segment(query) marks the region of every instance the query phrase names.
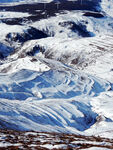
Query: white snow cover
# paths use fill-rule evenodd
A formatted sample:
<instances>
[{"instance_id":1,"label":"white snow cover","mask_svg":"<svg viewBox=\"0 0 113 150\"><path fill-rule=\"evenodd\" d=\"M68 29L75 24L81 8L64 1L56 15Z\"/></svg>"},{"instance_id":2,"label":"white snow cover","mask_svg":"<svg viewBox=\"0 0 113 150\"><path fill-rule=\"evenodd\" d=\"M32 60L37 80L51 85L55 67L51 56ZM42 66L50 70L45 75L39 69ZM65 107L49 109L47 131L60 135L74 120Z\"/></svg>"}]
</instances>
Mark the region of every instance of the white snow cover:
<instances>
[{"instance_id":1,"label":"white snow cover","mask_svg":"<svg viewBox=\"0 0 113 150\"><path fill-rule=\"evenodd\" d=\"M11 2L16 3L14 2L18 2L21 3L19 2L23 3L21 2L32 3L36 2L39 3L49 3L53 1L58 2L60 0L11 0L13 1L10 0L10 3ZM4 0L5 1L1 0L0 1L0 2L4 3L8 3L9 1L9 0ZM77 1L75 0L66 0L69 1Z\"/></svg>"},{"instance_id":2,"label":"white snow cover","mask_svg":"<svg viewBox=\"0 0 113 150\"><path fill-rule=\"evenodd\" d=\"M102 0L101 5L102 8L105 13L112 17L113 17L113 0Z\"/></svg>"},{"instance_id":3,"label":"white snow cover","mask_svg":"<svg viewBox=\"0 0 113 150\"><path fill-rule=\"evenodd\" d=\"M54 0L9 0L11 1L7 0L2 1L4 0L0 0L0 5L3 5L1 6L9 4L7 5L17 5L23 3L49 3L53 1Z\"/></svg>"},{"instance_id":4,"label":"white snow cover","mask_svg":"<svg viewBox=\"0 0 113 150\"><path fill-rule=\"evenodd\" d=\"M29 28L26 26L16 25L10 26L12 25L8 25L4 23L0 23L0 41L2 41L7 37L5 36L9 33L16 33L14 32L18 33L22 33L24 32Z\"/></svg>"},{"instance_id":5,"label":"white snow cover","mask_svg":"<svg viewBox=\"0 0 113 150\"><path fill-rule=\"evenodd\" d=\"M47 65L43 63L38 60L37 61L33 61L33 59L28 57L24 58L18 59L10 63L7 63L1 66L0 68L1 72L2 72L5 68L7 73L8 71L8 74L16 72L23 69L25 69L41 72L48 71L50 69Z\"/></svg>"},{"instance_id":6,"label":"white snow cover","mask_svg":"<svg viewBox=\"0 0 113 150\"><path fill-rule=\"evenodd\" d=\"M96 147L90 147L92 148L83 149L86 150L110 150L108 148L102 147L104 148Z\"/></svg>"},{"instance_id":7,"label":"white snow cover","mask_svg":"<svg viewBox=\"0 0 113 150\"><path fill-rule=\"evenodd\" d=\"M96 117L101 113L96 111L94 100L91 98L95 95L95 99L98 99L98 94L103 91L107 91L110 87L110 84L101 79L99 79L81 72L76 71L58 62L54 61L50 61L45 59L40 59L46 63L54 70L50 70L46 72L39 73L35 71L35 72L28 70L22 70L12 74L6 75L2 73L0 76L0 90L1 88L0 95L1 98L0 103L1 107L0 108L0 124L5 125L10 129L31 130L43 131L58 132L80 133L83 134L86 130L85 134L90 132L90 126L91 128L91 133L96 130L97 125L93 130L91 126L96 122ZM108 117L112 120L111 116L104 114L103 113L104 117ZM110 122L106 122L106 119L104 119L106 126ZM104 133L108 128L102 128ZM99 107L101 109L101 103Z\"/></svg>"},{"instance_id":8,"label":"white snow cover","mask_svg":"<svg viewBox=\"0 0 113 150\"><path fill-rule=\"evenodd\" d=\"M19 18L31 16L27 13L23 13L17 12L16 13L14 12L10 12L0 11L0 19L11 18Z\"/></svg>"}]
</instances>

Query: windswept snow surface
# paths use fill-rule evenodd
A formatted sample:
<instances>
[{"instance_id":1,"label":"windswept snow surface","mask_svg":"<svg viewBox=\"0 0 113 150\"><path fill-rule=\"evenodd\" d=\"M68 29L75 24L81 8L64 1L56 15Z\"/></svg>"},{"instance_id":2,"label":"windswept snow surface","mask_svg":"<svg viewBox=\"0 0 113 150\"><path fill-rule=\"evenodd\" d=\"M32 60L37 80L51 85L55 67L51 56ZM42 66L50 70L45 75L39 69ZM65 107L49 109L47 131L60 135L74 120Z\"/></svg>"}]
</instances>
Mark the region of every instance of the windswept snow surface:
<instances>
[{"instance_id":1,"label":"windswept snow surface","mask_svg":"<svg viewBox=\"0 0 113 150\"><path fill-rule=\"evenodd\" d=\"M113 1L111 0L102 0L101 6L104 12L110 16L113 17Z\"/></svg>"},{"instance_id":2,"label":"windswept snow surface","mask_svg":"<svg viewBox=\"0 0 113 150\"><path fill-rule=\"evenodd\" d=\"M25 2L29 3L30 2L35 3L33 2L42 3L49 3L53 1L54 2L62 2L64 0L0 0L1 3L8 3L13 2L11 3L18 2ZM65 0L68 1L73 1L73 2L78 0Z\"/></svg>"},{"instance_id":3,"label":"windswept snow surface","mask_svg":"<svg viewBox=\"0 0 113 150\"><path fill-rule=\"evenodd\" d=\"M13 18L18 18L31 16L27 13L18 13L12 12L8 12L2 11L4 12L0 12L0 19Z\"/></svg>"},{"instance_id":4,"label":"windswept snow surface","mask_svg":"<svg viewBox=\"0 0 113 150\"><path fill-rule=\"evenodd\" d=\"M49 12L46 15L46 11L41 14L44 18L37 19L38 11L36 10L34 14L26 12L14 12L8 11L3 12L3 9L0 13L1 20L0 25L0 101L0 128L2 129L29 130L33 130L47 132L61 132L91 135L108 136L112 138L113 124L113 111L112 107L113 95L113 43L112 45L113 37L113 19L111 15L103 13L105 10L104 8L101 12L97 12L85 10L78 11L58 11L53 15L48 16ZM104 1L102 1L101 6L103 9L103 5ZM40 34L37 37L35 33ZM26 5L27 8L30 5Z\"/></svg>"},{"instance_id":5,"label":"windswept snow surface","mask_svg":"<svg viewBox=\"0 0 113 150\"><path fill-rule=\"evenodd\" d=\"M57 132L80 133L85 133L82 131L87 131L92 125L96 123L96 117L101 114L97 111L93 111L93 106L95 110L95 103L93 98L97 99L99 94L102 92L107 91L111 88L110 83L102 79L91 76L80 71L75 70L60 63L52 60L52 61L42 58L44 59L39 60L42 61L41 67L44 62L48 64L48 67L48 71L43 72L44 70L37 71L33 71L33 66L31 66L31 70L20 70L23 68L19 67L20 71L15 70L15 73L10 73L10 69L3 67L9 71L7 75L3 73L0 76L0 99L1 97L0 103L1 107L0 108L0 123L1 127L4 127L9 129L24 130L33 130L42 131ZM104 120L106 124L110 124L107 122L107 118L110 118L110 122L112 125L112 118L104 113L105 120ZM21 60L17 66L20 66ZM98 107L101 108L101 103ZM39 65L37 63L37 68ZM45 65L45 69L47 69Z\"/></svg>"},{"instance_id":6,"label":"windswept snow surface","mask_svg":"<svg viewBox=\"0 0 113 150\"><path fill-rule=\"evenodd\" d=\"M44 3L48 3L54 0L0 0L1 3L8 3L13 2L11 3L18 2L28 2L26 3L32 2L36 2L41 3L39 2Z\"/></svg>"}]
</instances>

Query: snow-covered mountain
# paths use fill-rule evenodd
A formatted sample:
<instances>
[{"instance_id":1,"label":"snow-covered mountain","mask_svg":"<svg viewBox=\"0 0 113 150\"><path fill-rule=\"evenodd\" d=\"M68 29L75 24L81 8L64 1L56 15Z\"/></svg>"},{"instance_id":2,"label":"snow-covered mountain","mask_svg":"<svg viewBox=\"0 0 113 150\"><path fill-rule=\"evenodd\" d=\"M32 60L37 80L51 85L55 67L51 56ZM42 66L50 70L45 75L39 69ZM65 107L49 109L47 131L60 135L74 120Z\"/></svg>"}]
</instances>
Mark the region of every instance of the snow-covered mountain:
<instances>
[{"instance_id":1,"label":"snow-covered mountain","mask_svg":"<svg viewBox=\"0 0 113 150\"><path fill-rule=\"evenodd\" d=\"M31 3L37 2L35 3L44 3L57 2L55 3L65 1L63 0L0 0L0 3L9 3L20 2L18 3L22 2ZM67 1L77 1L75 0L64 0Z\"/></svg>"},{"instance_id":2,"label":"snow-covered mountain","mask_svg":"<svg viewBox=\"0 0 113 150\"><path fill-rule=\"evenodd\" d=\"M0 3L8 3L21 2L29 2L27 3L32 2L43 2L41 3L46 2L48 3L52 1L53 0L27 0L29 1L23 0L0 0Z\"/></svg>"},{"instance_id":3,"label":"snow-covered mountain","mask_svg":"<svg viewBox=\"0 0 113 150\"><path fill-rule=\"evenodd\" d=\"M30 3L28 2L33 2L44 3L44 2L48 3L53 1L56 2L60 2L65 1L63 0L0 0L1 3L5 3L14 2L20 2L24 1ZM66 1L73 1L73 2L78 0L65 0Z\"/></svg>"},{"instance_id":4,"label":"snow-covered mountain","mask_svg":"<svg viewBox=\"0 0 113 150\"><path fill-rule=\"evenodd\" d=\"M74 7L75 1L62 1L59 7L54 3L48 3L51 1L47 1L48 5L37 3L27 4L27 3L15 5L14 3L5 5L0 5L0 83L0 129L30 130L48 132L73 133L85 135L96 135L112 137L113 123L112 109L113 93L113 26L112 6L112 1L104 0L98 3L95 0L88 3L77 1L78 6Z\"/></svg>"}]
</instances>

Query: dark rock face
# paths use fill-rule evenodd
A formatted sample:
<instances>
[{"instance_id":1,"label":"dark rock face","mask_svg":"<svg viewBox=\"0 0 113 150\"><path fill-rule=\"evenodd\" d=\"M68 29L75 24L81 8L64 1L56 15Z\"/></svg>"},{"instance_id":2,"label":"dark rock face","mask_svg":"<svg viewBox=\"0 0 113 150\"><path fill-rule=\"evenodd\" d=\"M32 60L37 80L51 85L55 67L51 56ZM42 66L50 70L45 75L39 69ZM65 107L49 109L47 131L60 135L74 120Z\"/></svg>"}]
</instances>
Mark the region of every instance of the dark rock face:
<instances>
[{"instance_id":1,"label":"dark rock face","mask_svg":"<svg viewBox=\"0 0 113 150\"><path fill-rule=\"evenodd\" d=\"M73 23L71 29L72 31L76 32L77 31L80 36L85 37L91 37L91 33L88 31L87 31L86 27L87 26L81 23L75 24L77 23Z\"/></svg>"},{"instance_id":2,"label":"dark rock face","mask_svg":"<svg viewBox=\"0 0 113 150\"><path fill-rule=\"evenodd\" d=\"M1 21L2 22L8 25L22 25L23 23L24 22L29 21L25 18L7 18L3 19L0 19Z\"/></svg>"},{"instance_id":3,"label":"dark rock face","mask_svg":"<svg viewBox=\"0 0 113 150\"><path fill-rule=\"evenodd\" d=\"M61 24L61 26L70 28L72 31L78 33L79 36L86 37L91 37L93 34L89 31L87 31L86 25L84 25L88 23L86 22L82 24L81 22L76 23L71 21L66 21L68 22L59 23L60 26Z\"/></svg>"},{"instance_id":4,"label":"dark rock face","mask_svg":"<svg viewBox=\"0 0 113 150\"><path fill-rule=\"evenodd\" d=\"M45 33L44 32L32 27L29 28L29 29L22 33L15 33L17 32L8 33L6 36L6 40L5 38L6 45L1 43L0 44L0 59L3 59L10 55L13 51L14 52L15 49L18 48L18 43L20 47L26 42L30 40L40 39L42 38L46 38L49 36ZM29 55L31 56L32 55L36 52L37 52L37 47L34 47L33 51L28 54ZM14 43L17 43L17 46L15 47L16 44ZM10 46L7 46L8 45Z\"/></svg>"},{"instance_id":5,"label":"dark rock face","mask_svg":"<svg viewBox=\"0 0 113 150\"><path fill-rule=\"evenodd\" d=\"M41 52L44 53L45 51L45 49L44 48L39 46L40 45L37 45L33 47L32 50L27 52L26 54L29 56L33 56L37 53Z\"/></svg>"},{"instance_id":6,"label":"dark rock face","mask_svg":"<svg viewBox=\"0 0 113 150\"><path fill-rule=\"evenodd\" d=\"M22 33L9 33L6 37L6 41L10 42L11 41L22 43L27 42L25 41L32 40L39 39L48 37L47 34L42 31L39 30L32 27L31 27L26 31L28 32Z\"/></svg>"}]
</instances>

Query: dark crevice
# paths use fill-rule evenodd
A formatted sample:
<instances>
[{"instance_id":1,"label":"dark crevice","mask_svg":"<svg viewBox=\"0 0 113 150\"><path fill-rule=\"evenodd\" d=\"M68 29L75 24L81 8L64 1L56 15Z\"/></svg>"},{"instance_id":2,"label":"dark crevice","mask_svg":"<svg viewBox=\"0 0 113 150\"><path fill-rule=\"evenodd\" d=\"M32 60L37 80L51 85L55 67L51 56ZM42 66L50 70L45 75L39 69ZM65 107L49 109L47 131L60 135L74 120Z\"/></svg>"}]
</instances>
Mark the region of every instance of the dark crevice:
<instances>
[{"instance_id":1,"label":"dark crevice","mask_svg":"<svg viewBox=\"0 0 113 150\"><path fill-rule=\"evenodd\" d=\"M84 16L97 18L101 18L105 17L102 13L96 12L87 12L82 15Z\"/></svg>"}]
</instances>

